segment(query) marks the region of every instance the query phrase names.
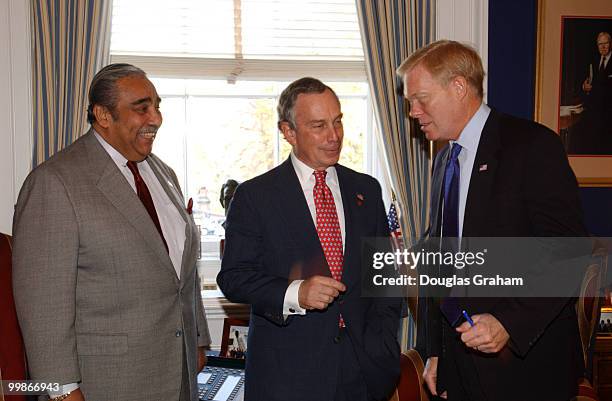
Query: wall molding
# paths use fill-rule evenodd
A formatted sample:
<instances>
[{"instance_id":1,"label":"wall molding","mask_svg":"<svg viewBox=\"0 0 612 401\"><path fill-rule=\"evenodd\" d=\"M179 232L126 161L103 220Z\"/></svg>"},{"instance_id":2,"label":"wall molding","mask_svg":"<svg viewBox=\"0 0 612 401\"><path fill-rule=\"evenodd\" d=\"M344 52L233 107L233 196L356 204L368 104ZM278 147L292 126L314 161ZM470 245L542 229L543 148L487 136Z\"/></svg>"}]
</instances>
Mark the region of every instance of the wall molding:
<instances>
[{"instance_id":1,"label":"wall molding","mask_svg":"<svg viewBox=\"0 0 612 401\"><path fill-rule=\"evenodd\" d=\"M486 73L488 69L488 0L464 0L460 1L452 0L436 0L436 39L449 39L468 43L474 46L482 58L483 66ZM486 100L487 77L485 74L485 80L484 84Z\"/></svg>"},{"instance_id":2,"label":"wall molding","mask_svg":"<svg viewBox=\"0 0 612 401\"><path fill-rule=\"evenodd\" d=\"M23 181L31 169L32 151L32 66L30 22L30 2L21 0L0 0L0 80L2 87L8 89L0 93L0 140L5 146L0 147L0 168L3 173L0 178L0 232L11 233L14 204Z\"/></svg>"}]
</instances>

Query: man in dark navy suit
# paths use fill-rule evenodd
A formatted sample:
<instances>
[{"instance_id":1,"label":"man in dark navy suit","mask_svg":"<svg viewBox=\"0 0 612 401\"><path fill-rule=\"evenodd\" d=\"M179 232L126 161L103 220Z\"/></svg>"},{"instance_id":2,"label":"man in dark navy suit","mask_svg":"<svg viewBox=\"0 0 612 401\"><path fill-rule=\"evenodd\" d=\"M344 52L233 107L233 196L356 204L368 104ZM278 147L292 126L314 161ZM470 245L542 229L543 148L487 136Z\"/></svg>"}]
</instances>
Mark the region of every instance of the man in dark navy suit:
<instances>
[{"instance_id":1,"label":"man in dark navy suit","mask_svg":"<svg viewBox=\"0 0 612 401\"><path fill-rule=\"evenodd\" d=\"M432 237L460 238L475 237L571 237L585 235L576 180L559 139L555 133L539 124L500 113L483 103L483 67L479 56L472 48L453 41L438 41L418 50L402 63L397 72L404 79L404 94L410 105L410 117L416 119L429 140L450 141L437 155L434 164L432 182L430 233ZM427 361L424 376L429 391L446 399L467 401L567 400L576 394L580 365L577 319L572 298L545 298L537 299L511 298L459 299L463 307L452 311L453 299L447 298L438 303L436 299L427 298L420 305L424 317L419 320L418 346ZM456 320L463 308L468 311L473 322Z\"/></svg>"},{"instance_id":2,"label":"man in dark navy suit","mask_svg":"<svg viewBox=\"0 0 612 401\"><path fill-rule=\"evenodd\" d=\"M220 287L229 300L252 305L246 367L246 400L279 401L386 400L395 388L399 373L399 350L397 335L401 307L398 299L361 297L361 239L365 237L388 237L389 233L379 183L370 176L358 173L338 164L343 138L342 114L339 99L331 88L313 78L302 78L289 85L280 96L278 108L280 131L293 148L290 157L278 167L238 186L230 207L226 223L226 246L221 270L217 278Z\"/></svg>"}]
</instances>

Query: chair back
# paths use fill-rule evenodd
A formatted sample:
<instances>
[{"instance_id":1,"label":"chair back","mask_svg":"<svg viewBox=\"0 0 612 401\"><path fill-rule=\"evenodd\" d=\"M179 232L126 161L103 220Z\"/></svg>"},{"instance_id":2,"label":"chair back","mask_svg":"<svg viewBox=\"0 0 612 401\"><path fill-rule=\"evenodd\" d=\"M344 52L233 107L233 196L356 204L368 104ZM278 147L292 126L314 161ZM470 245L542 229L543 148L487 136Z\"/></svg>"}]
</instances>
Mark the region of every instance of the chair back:
<instances>
[{"instance_id":1,"label":"chair back","mask_svg":"<svg viewBox=\"0 0 612 401\"><path fill-rule=\"evenodd\" d=\"M579 296L576 302L576 308L582 353L585 369L585 374L579 383L578 394L572 401L598 401L599 399L597 394L591 383L587 378L590 368L592 352L591 348L594 343L593 339L596 334L596 330L600 314L601 298L601 287L605 279L607 272L607 257L608 251L606 246L596 242L589 264L586 269L581 285Z\"/></svg>"},{"instance_id":2,"label":"chair back","mask_svg":"<svg viewBox=\"0 0 612 401\"><path fill-rule=\"evenodd\" d=\"M11 236L0 233L0 343L0 377L4 380L22 380L26 379L26 362L23 342L15 308L12 287L12 249ZM8 399L16 401L26 400L26 396L12 396ZM0 395L0 400L2 400L2 395Z\"/></svg>"},{"instance_id":3,"label":"chair back","mask_svg":"<svg viewBox=\"0 0 612 401\"><path fill-rule=\"evenodd\" d=\"M576 310L578 318L578 324L585 367L589 364L590 349L593 337L596 333L596 328L598 324L600 304L601 298L600 289L607 273L607 248L601 244L597 244L584 275L581 285L579 297L576 303Z\"/></svg>"},{"instance_id":4,"label":"chair back","mask_svg":"<svg viewBox=\"0 0 612 401\"><path fill-rule=\"evenodd\" d=\"M411 349L402 353L400 359L401 371L399 383L395 392L389 401L429 401L429 398L424 388L423 379L424 364L420 356L416 350Z\"/></svg>"}]
</instances>

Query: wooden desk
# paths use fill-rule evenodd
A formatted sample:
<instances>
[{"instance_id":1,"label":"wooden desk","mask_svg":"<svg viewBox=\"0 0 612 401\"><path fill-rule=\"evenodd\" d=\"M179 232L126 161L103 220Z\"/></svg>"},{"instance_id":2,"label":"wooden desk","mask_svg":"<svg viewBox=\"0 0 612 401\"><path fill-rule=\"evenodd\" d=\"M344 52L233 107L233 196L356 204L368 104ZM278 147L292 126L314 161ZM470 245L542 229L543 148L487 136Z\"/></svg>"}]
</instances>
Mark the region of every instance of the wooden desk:
<instances>
[{"instance_id":1,"label":"wooden desk","mask_svg":"<svg viewBox=\"0 0 612 401\"><path fill-rule=\"evenodd\" d=\"M597 336L595 344L595 350L593 360L593 387L597 392L601 400L612 400L612 336Z\"/></svg>"}]
</instances>

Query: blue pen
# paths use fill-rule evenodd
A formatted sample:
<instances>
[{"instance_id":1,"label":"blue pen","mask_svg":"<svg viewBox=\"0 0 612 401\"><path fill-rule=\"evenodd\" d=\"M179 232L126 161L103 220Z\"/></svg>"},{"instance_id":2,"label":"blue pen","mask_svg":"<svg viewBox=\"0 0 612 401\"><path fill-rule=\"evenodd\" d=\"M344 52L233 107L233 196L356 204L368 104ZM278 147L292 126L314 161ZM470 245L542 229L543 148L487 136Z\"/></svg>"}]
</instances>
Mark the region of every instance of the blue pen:
<instances>
[{"instance_id":1,"label":"blue pen","mask_svg":"<svg viewBox=\"0 0 612 401\"><path fill-rule=\"evenodd\" d=\"M462 313L466 320L472 327L474 326L474 322L467 312L466 310L462 310Z\"/></svg>"}]
</instances>

